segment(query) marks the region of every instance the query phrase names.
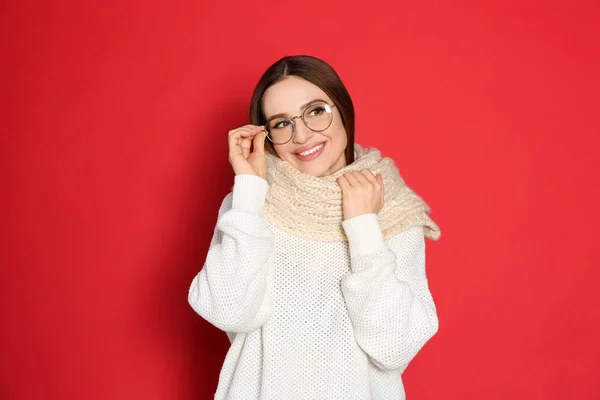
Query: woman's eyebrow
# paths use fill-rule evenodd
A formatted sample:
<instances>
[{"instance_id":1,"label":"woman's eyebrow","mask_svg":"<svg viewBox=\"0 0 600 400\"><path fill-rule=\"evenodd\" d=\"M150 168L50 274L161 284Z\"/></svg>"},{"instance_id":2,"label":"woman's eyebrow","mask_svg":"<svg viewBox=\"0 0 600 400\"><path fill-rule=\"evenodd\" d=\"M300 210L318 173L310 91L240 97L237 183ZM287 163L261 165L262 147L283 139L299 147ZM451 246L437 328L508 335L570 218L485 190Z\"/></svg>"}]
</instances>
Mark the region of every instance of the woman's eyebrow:
<instances>
[{"instance_id":1,"label":"woman's eyebrow","mask_svg":"<svg viewBox=\"0 0 600 400\"><path fill-rule=\"evenodd\" d=\"M324 102L328 103L325 100L321 99L314 99L302 105L300 108L303 111L309 106L313 104L314 103L320 102ZM291 115L287 113L279 113L267 118L267 121L275 118L284 117L288 117Z\"/></svg>"}]
</instances>

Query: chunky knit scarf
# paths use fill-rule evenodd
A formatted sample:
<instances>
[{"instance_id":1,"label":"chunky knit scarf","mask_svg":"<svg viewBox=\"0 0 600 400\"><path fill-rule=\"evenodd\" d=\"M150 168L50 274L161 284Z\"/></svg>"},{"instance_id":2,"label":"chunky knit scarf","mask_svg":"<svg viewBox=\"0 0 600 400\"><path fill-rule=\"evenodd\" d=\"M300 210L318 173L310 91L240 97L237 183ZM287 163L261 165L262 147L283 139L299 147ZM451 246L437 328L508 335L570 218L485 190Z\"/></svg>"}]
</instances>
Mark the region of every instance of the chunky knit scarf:
<instances>
[{"instance_id":1,"label":"chunky knit scarf","mask_svg":"<svg viewBox=\"0 0 600 400\"><path fill-rule=\"evenodd\" d=\"M389 238L402 231L418 225L423 225L426 238L433 240L439 239L441 232L437 225L429 216L430 208L417 194L406 185L392 159L381 157L380 151L373 147L364 149L355 143L355 161L330 175L319 177L315 177L301 172L271 153L266 153L267 165L267 174L266 178L270 185L264 208L265 219L282 230L306 239L326 241L347 241L342 225L342 192L335 179L347 172L368 169L375 174L382 174L385 190L384 205L378 214L378 220L384 237Z\"/></svg>"}]
</instances>

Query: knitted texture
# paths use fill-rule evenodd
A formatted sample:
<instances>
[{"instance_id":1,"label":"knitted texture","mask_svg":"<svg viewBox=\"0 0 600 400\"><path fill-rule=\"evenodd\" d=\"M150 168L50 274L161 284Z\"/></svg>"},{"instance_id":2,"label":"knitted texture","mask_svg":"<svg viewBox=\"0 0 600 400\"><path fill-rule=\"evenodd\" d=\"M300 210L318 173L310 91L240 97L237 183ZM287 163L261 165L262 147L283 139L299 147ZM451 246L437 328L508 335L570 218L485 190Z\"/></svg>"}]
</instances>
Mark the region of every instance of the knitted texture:
<instances>
[{"instance_id":1,"label":"knitted texture","mask_svg":"<svg viewBox=\"0 0 600 400\"><path fill-rule=\"evenodd\" d=\"M271 186L265 202L264 216L269 222L283 230L299 237L327 241L343 241L347 239L342 228L342 191L335 180L346 172L368 169L376 175L381 172L384 184L385 204L378 214L379 221L384 237L389 238L402 231L419 225L424 227L426 237L433 240L438 240L441 233L439 228L429 216L430 208L411 188L406 185L392 159L387 157L382 158L379 150L373 147L364 149L355 142L355 161L332 174L322 177L316 177L303 173L271 153L267 153L267 180Z\"/></svg>"},{"instance_id":2,"label":"knitted texture","mask_svg":"<svg viewBox=\"0 0 600 400\"><path fill-rule=\"evenodd\" d=\"M214 398L218 400L309 400L401 400L406 398L401 375L423 346L438 331L438 318L425 273L425 239L423 226L415 226L385 239L375 213L363 214L341 222L347 241L329 241L301 238L272 224L264 218L264 204L270 186L266 180L254 175L236 175L232 192L225 197L218 212L217 222L204 265L189 287L188 300L193 309L207 321L227 333L231 343L223 364Z\"/></svg>"}]
</instances>

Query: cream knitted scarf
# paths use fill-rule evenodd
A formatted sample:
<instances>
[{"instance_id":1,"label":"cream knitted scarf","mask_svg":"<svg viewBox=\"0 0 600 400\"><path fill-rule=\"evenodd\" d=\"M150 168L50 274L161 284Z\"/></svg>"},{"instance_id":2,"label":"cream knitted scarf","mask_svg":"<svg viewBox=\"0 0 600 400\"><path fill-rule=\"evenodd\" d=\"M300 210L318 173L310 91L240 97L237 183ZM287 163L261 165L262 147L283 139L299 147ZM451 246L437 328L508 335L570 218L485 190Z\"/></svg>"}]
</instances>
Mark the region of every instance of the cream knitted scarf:
<instances>
[{"instance_id":1,"label":"cream knitted scarf","mask_svg":"<svg viewBox=\"0 0 600 400\"><path fill-rule=\"evenodd\" d=\"M330 175L319 177L315 177L301 172L271 153L266 152L267 168L266 178L270 185L264 208L265 219L282 230L302 238L324 241L347 241L342 225L342 192L336 181L338 177L349 171L368 169L375 174L382 174L385 190L385 204L378 214L378 220L384 237L389 238L402 231L418 225L423 225L426 238L437 241L442 233L436 224L429 216L430 208L417 194L406 185L392 159L381 157L380 151L373 147L364 149L355 143L355 161Z\"/></svg>"}]
</instances>

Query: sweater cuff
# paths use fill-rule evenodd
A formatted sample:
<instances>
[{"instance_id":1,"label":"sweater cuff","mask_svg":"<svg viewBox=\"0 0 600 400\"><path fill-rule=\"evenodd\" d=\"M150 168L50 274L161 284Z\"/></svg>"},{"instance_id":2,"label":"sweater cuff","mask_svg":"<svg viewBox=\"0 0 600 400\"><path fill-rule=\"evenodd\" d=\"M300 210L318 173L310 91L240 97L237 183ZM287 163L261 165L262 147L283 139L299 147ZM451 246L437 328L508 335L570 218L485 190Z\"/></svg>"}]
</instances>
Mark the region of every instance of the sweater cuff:
<instances>
[{"instance_id":1,"label":"sweater cuff","mask_svg":"<svg viewBox=\"0 0 600 400\"><path fill-rule=\"evenodd\" d=\"M238 174L240 175L235 175L234 180L232 204L232 209L263 215L264 209L264 205L269 186L268 182L264 179L256 175L248 174Z\"/></svg>"},{"instance_id":2,"label":"sweater cuff","mask_svg":"<svg viewBox=\"0 0 600 400\"><path fill-rule=\"evenodd\" d=\"M356 216L342 222L342 225L348 239L350 252L351 256L361 256L373 254L379 252L387 247L380 228L376 213L368 213Z\"/></svg>"}]
</instances>

